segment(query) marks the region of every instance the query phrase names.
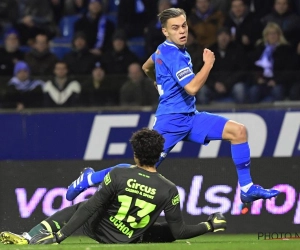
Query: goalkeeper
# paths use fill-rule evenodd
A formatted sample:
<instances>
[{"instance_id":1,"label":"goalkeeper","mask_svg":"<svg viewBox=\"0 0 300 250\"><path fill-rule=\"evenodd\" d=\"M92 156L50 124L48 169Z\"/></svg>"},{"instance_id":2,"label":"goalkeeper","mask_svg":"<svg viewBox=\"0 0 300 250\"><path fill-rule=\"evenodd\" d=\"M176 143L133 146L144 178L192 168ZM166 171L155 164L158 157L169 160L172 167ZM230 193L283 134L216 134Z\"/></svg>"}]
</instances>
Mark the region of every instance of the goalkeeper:
<instances>
[{"instance_id":1,"label":"goalkeeper","mask_svg":"<svg viewBox=\"0 0 300 250\"><path fill-rule=\"evenodd\" d=\"M59 243L74 233L77 229L82 228L85 235L100 243L129 243L152 242L171 242L177 239L185 239L195 237L209 232L224 231L226 227L226 221L222 213L215 213L209 216L208 220L195 225L185 225L180 208L180 200L176 186L157 172L154 165L158 160L163 149L164 139L158 132L144 128L134 133L130 140L133 149L136 166L115 168L107 175L96 193L89 200L64 209L51 216L37 225L28 232L21 235L15 234L7 231L0 234L0 241L5 244L54 244ZM162 211L164 211L167 223L157 223L156 221Z\"/></svg>"}]
</instances>

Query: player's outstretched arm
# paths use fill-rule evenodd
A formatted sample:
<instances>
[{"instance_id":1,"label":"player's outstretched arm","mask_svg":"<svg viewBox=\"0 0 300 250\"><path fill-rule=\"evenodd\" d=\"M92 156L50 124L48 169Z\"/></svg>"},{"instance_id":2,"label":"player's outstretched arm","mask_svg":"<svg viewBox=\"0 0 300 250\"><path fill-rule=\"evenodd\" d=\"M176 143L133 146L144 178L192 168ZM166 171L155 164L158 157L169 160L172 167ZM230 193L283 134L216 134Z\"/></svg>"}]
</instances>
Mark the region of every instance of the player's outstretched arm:
<instances>
[{"instance_id":1,"label":"player's outstretched arm","mask_svg":"<svg viewBox=\"0 0 300 250\"><path fill-rule=\"evenodd\" d=\"M195 76L184 88L187 93L191 95L196 95L197 93L200 89L205 83L213 66L215 59L214 53L208 49L204 49L203 56L204 65L201 69Z\"/></svg>"},{"instance_id":2,"label":"player's outstretched arm","mask_svg":"<svg viewBox=\"0 0 300 250\"><path fill-rule=\"evenodd\" d=\"M176 240L179 239L187 239L199 236L206 233L211 232L211 229L209 224L204 223L200 223L196 225L186 225L183 219L179 203L175 207L172 203L173 208L169 209L165 209L165 217L173 236Z\"/></svg>"},{"instance_id":3,"label":"player's outstretched arm","mask_svg":"<svg viewBox=\"0 0 300 250\"><path fill-rule=\"evenodd\" d=\"M154 81L156 81L155 70L155 64L151 56L150 56L147 61L143 64L142 68L146 75Z\"/></svg>"},{"instance_id":4,"label":"player's outstretched arm","mask_svg":"<svg viewBox=\"0 0 300 250\"><path fill-rule=\"evenodd\" d=\"M173 197L164 209L165 213L165 217L171 231L175 239L187 239L199 236L209 232L225 231L226 227L226 220L224 216L220 213L215 213L210 216L206 222L202 222L198 224L194 225L186 225L183 218L180 208L180 199L176 187L174 187L173 194L169 197Z\"/></svg>"}]
</instances>

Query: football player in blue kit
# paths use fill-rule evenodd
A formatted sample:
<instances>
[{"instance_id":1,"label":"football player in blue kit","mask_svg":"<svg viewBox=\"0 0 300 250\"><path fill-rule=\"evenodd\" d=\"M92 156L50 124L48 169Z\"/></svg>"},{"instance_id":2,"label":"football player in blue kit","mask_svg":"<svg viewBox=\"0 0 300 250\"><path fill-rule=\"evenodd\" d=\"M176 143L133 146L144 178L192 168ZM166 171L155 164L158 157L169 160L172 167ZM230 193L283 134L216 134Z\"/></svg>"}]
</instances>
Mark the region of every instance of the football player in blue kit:
<instances>
[{"instance_id":1,"label":"football player in blue kit","mask_svg":"<svg viewBox=\"0 0 300 250\"><path fill-rule=\"evenodd\" d=\"M273 189L265 189L259 185L253 184L250 172L250 150L245 126L239 123L218 115L206 112L200 112L196 110L195 101L195 95L204 84L214 64L215 58L214 53L208 49L204 49L203 54L204 65L198 73L194 74L192 67L191 57L187 51L185 46L188 36L188 28L185 11L177 8L168 8L158 15L162 27L162 31L166 38L165 42L159 45L155 53L144 63L143 68L146 75L153 80L160 96L153 129L159 132L165 139L164 149L159 160L155 166L158 167L175 145L181 141L188 141L206 145L212 140L225 140L231 142L231 155L237 171L238 179L241 190L241 201L244 203L250 203L259 199L268 199L277 196L280 192ZM84 170L79 178L71 184L66 195L68 200L73 200L77 195L90 186L102 182L105 175L111 168L95 172L90 168Z\"/></svg>"}]
</instances>

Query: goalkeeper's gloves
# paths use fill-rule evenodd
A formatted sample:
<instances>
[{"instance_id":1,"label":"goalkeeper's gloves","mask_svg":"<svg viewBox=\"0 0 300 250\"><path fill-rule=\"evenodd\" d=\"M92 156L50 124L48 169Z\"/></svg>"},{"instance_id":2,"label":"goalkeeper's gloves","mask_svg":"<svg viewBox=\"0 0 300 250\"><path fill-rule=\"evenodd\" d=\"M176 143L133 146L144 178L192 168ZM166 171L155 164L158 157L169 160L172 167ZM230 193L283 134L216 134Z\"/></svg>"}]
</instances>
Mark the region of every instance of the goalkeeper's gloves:
<instances>
[{"instance_id":1,"label":"goalkeeper's gloves","mask_svg":"<svg viewBox=\"0 0 300 250\"><path fill-rule=\"evenodd\" d=\"M64 236L59 230L57 233L53 232L50 232L46 230L41 230L40 233L32 237L30 241L29 240L29 244L37 245L38 244L58 244L63 241L63 240L68 237Z\"/></svg>"}]
</instances>

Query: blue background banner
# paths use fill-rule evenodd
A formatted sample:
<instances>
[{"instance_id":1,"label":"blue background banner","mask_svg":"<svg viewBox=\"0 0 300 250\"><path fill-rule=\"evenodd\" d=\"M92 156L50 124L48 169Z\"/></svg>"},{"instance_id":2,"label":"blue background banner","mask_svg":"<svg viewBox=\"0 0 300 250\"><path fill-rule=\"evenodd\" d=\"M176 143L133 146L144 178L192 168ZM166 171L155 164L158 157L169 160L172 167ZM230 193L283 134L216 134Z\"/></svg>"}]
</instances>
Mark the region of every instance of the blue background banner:
<instances>
[{"instance_id":1,"label":"blue background banner","mask_svg":"<svg viewBox=\"0 0 300 250\"><path fill-rule=\"evenodd\" d=\"M14 113L0 114L0 160L54 160L77 159L91 160L132 158L132 152L128 142L132 132L143 127L151 127L155 118L153 112L120 112L116 113L110 112L99 113L95 112L51 112L47 113ZM245 124L248 130L252 158L266 156L281 157L300 156L300 132L300 109L291 111L280 109L264 110L244 110L236 112L226 111L211 111ZM228 142L211 142L208 147L186 142L177 145L167 157L194 157L205 158L226 157L230 156L230 148Z\"/></svg>"}]
</instances>

